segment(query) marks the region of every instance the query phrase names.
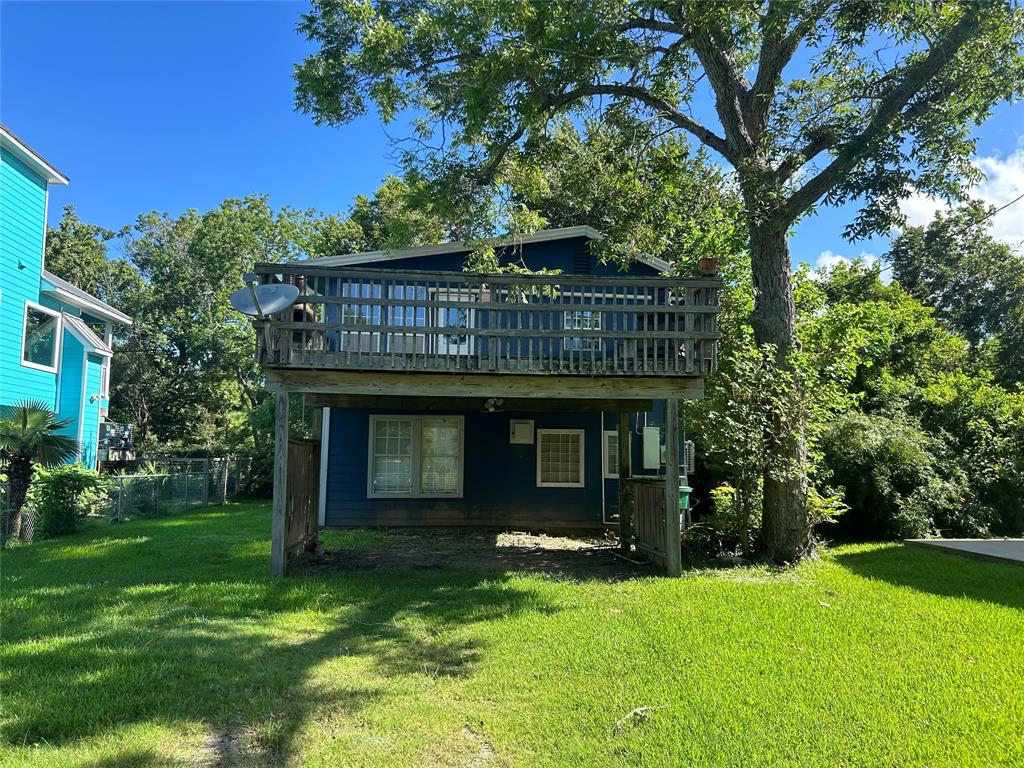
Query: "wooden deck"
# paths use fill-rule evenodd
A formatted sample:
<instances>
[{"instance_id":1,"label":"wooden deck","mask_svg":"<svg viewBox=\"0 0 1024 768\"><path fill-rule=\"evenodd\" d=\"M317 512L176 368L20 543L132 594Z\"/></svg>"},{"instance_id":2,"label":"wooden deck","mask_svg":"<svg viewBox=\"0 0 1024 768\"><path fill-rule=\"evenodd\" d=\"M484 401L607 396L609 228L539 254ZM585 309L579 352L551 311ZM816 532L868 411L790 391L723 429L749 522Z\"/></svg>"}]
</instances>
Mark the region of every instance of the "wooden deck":
<instances>
[{"instance_id":1,"label":"wooden deck","mask_svg":"<svg viewBox=\"0 0 1024 768\"><path fill-rule=\"evenodd\" d=\"M647 377L700 378L712 372L716 363L719 280L553 275L504 275L318 267L291 264L258 266L256 270L265 282L282 281L300 286L300 301L290 310L265 320L260 336L259 359L266 367L275 369L603 377Z\"/></svg>"}]
</instances>

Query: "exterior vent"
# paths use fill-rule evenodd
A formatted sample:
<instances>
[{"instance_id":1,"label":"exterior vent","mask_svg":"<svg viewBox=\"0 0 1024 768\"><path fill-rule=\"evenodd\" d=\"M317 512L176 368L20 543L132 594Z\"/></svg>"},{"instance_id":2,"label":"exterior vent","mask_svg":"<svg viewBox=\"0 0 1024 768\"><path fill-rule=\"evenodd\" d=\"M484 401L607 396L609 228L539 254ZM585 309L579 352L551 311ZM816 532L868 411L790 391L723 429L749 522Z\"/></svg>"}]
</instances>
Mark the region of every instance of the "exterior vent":
<instances>
[{"instance_id":1,"label":"exterior vent","mask_svg":"<svg viewBox=\"0 0 1024 768\"><path fill-rule=\"evenodd\" d=\"M586 243L581 243L574 252L573 265L573 274L591 274L591 257Z\"/></svg>"}]
</instances>

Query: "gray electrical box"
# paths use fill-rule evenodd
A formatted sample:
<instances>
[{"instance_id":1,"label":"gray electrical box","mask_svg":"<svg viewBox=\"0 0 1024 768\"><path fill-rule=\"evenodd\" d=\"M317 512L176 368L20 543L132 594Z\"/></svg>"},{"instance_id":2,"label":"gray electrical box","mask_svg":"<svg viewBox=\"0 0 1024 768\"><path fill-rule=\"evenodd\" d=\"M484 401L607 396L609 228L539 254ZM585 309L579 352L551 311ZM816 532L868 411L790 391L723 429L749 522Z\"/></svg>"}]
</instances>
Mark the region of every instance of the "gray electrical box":
<instances>
[{"instance_id":1,"label":"gray electrical box","mask_svg":"<svg viewBox=\"0 0 1024 768\"><path fill-rule=\"evenodd\" d=\"M655 426L643 427L642 434L642 448L643 468L646 470L656 470L660 468L661 464L661 447L660 428Z\"/></svg>"}]
</instances>

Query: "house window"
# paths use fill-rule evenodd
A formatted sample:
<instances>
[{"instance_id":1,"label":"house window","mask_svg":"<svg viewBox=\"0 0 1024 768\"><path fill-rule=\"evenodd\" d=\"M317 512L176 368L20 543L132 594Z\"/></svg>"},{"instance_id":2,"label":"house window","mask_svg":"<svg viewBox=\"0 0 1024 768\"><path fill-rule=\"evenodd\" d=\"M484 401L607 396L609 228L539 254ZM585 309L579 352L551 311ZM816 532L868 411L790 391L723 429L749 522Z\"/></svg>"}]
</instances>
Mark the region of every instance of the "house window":
<instances>
[{"instance_id":1,"label":"house window","mask_svg":"<svg viewBox=\"0 0 1024 768\"><path fill-rule=\"evenodd\" d=\"M457 416L370 416L370 449L368 479L368 497L458 497L462 496L463 460L463 417Z\"/></svg>"},{"instance_id":2,"label":"house window","mask_svg":"<svg viewBox=\"0 0 1024 768\"><path fill-rule=\"evenodd\" d=\"M617 431L604 431L604 446L603 457L604 461L603 474L606 479L617 479L619 476L619 464L618 435ZM630 458L630 469L631 467L631 456Z\"/></svg>"},{"instance_id":3,"label":"house window","mask_svg":"<svg viewBox=\"0 0 1024 768\"><path fill-rule=\"evenodd\" d=\"M564 328L568 330L593 330L600 331L602 326L601 319L601 312L593 310L566 310L564 314ZM564 339L565 349L579 351L600 351L602 347L600 338L568 337Z\"/></svg>"},{"instance_id":4,"label":"house window","mask_svg":"<svg viewBox=\"0 0 1024 768\"><path fill-rule=\"evenodd\" d=\"M342 297L354 299L367 299L369 303L342 303L340 310L342 323L348 328L340 335L340 350L355 352L379 352L380 334L370 329L381 324L381 285L377 283L355 283L347 282L342 285ZM366 326L367 330L350 330L354 327Z\"/></svg>"},{"instance_id":5,"label":"house window","mask_svg":"<svg viewBox=\"0 0 1024 768\"><path fill-rule=\"evenodd\" d=\"M584 430L565 430L537 429L537 487L584 487Z\"/></svg>"},{"instance_id":6,"label":"house window","mask_svg":"<svg viewBox=\"0 0 1024 768\"><path fill-rule=\"evenodd\" d=\"M26 366L54 372L57 370L60 338L60 312L26 301L25 308L22 359L22 363Z\"/></svg>"}]
</instances>

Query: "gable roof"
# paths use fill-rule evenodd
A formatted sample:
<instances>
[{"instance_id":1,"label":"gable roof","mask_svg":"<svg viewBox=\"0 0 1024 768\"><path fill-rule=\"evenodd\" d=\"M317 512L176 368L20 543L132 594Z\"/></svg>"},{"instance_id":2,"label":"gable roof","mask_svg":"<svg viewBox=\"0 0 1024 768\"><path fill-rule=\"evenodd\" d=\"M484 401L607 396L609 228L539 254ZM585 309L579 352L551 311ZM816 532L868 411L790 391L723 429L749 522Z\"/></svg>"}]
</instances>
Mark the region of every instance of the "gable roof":
<instances>
[{"instance_id":1,"label":"gable roof","mask_svg":"<svg viewBox=\"0 0 1024 768\"><path fill-rule=\"evenodd\" d=\"M102 320L121 323L127 325L132 325L132 318L108 304L44 269L41 273L43 281L50 284L50 288L42 285L42 292L62 302L75 307Z\"/></svg>"},{"instance_id":2,"label":"gable roof","mask_svg":"<svg viewBox=\"0 0 1024 768\"><path fill-rule=\"evenodd\" d=\"M67 177L59 171L3 124L0 124L0 145L9 151L42 177L49 183L66 185L70 182Z\"/></svg>"},{"instance_id":3,"label":"gable roof","mask_svg":"<svg viewBox=\"0 0 1024 768\"><path fill-rule=\"evenodd\" d=\"M474 246L464 241L451 242L388 250L380 250L331 256L307 260L302 263L319 266L351 266L377 262L399 260L472 251ZM583 225L578 226L540 230L530 234L495 238L488 241L494 247L512 246L577 238L584 238L588 240L599 240L604 238L603 233L593 227ZM641 256L640 260L660 271L667 271L670 265L660 258Z\"/></svg>"},{"instance_id":4,"label":"gable roof","mask_svg":"<svg viewBox=\"0 0 1024 768\"><path fill-rule=\"evenodd\" d=\"M62 313L63 320L66 328L70 332L85 346L88 351L107 357L112 357L112 351L109 346L100 339L88 326L80 317L66 313Z\"/></svg>"}]
</instances>

